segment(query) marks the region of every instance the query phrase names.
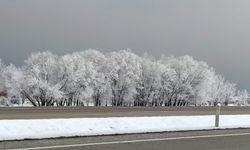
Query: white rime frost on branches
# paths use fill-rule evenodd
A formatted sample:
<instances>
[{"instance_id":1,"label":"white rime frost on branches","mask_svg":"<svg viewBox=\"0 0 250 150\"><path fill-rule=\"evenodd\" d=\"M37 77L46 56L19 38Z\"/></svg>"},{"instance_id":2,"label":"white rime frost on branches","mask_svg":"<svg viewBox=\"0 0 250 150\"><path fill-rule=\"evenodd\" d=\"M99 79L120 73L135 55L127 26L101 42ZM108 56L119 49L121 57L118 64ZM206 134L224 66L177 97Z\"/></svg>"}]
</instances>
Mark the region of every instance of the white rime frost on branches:
<instances>
[{"instance_id":1,"label":"white rime frost on branches","mask_svg":"<svg viewBox=\"0 0 250 150\"><path fill-rule=\"evenodd\" d=\"M6 90L8 95L4 97L6 101L13 98L18 99L19 104L24 103L26 100L34 106L107 106L177 106L200 105L213 105L220 103L227 105L231 103L240 104L246 104L248 96L247 91L240 91L236 89L236 85L225 80L221 75L217 75L212 67L208 66L206 62L194 60L191 56L169 57L163 55L157 60L146 54L142 57L138 56L129 50L123 50L104 54L96 50L89 50L58 56L48 51L34 53L25 60L25 64L21 67L17 67L13 65L4 65L0 59L0 88Z\"/></svg>"}]
</instances>

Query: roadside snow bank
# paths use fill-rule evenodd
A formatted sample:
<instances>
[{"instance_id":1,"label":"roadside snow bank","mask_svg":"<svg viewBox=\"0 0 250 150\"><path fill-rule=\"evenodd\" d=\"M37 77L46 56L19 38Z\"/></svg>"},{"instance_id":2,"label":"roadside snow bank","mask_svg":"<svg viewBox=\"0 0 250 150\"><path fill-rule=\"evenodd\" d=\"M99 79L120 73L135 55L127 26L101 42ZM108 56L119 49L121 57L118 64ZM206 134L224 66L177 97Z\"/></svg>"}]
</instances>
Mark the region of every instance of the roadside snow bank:
<instances>
[{"instance_id":1,"label":"roadside snow bank","mask_svg":"<svg viewBox=\"0 0 250 150\"><path fill-rule=\"evenodd\" d=\"M57 137L83 136L119 134L132 133L158 132L169 131L194 130L209 129L213 129L215 117L211 115L207 116L177 116L155 117L124 117L102 118L84 118L62 119L46 119L24 120L0 120L0 141L6 140L27 139L54 138ZM220 120L220 128L235 128L250 127L250 115L221 115Z\"/></svg>"}]
</instances>

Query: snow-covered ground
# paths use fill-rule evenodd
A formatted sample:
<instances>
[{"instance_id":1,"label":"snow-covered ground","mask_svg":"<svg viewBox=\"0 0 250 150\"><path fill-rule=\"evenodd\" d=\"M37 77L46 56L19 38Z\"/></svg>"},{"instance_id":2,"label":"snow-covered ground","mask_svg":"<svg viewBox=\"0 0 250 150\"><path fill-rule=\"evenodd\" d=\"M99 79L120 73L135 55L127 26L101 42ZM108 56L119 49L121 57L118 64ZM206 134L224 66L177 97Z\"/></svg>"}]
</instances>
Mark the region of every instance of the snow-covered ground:
<instances>
[{"instance_id":1,"label":"snow-covered ground","mask_svg":"<svg viewBox=\"0 0 250 150\"><path fill-rule=\"evenodd\" d=\"M207 129L211 129L215 128L214 125L215 116L208 115L210 116L177 116L155 117L124 117L102 118L84 118L62 119L45 119L23 120L0 120L0 141L6 140L25 139L33 139L48 138L61 137L80 136L103 135L117 134L134 133L158 132L167 131L195 130ZM220 118L220 128L235 128L250 127L250 115L222 115Z\"/></svg>"}]
</instances>

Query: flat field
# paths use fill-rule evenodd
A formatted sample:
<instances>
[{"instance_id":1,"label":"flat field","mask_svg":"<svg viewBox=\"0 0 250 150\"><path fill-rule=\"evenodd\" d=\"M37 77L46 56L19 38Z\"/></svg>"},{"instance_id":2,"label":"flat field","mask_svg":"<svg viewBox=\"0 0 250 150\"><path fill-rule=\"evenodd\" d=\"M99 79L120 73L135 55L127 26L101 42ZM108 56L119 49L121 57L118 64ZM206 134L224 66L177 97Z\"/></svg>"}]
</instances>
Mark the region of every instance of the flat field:
<instances>
[{"instance_id":1,"label":"flat field","mask_svg":"<svg viewBox=\"0 0 250 150\"><path fill-rule=\"evenodd\" d=\"M198 115L211 115L215 114L216 107L7 107L3 108L0 108L0 119L37 119L60 118L74 118L95 117L122 117L145 116L175 116ZM221 114L227 115L242 114L250 114L250 106L229 106L227 107L221 107Z\"/></svg>"}]
</instances>

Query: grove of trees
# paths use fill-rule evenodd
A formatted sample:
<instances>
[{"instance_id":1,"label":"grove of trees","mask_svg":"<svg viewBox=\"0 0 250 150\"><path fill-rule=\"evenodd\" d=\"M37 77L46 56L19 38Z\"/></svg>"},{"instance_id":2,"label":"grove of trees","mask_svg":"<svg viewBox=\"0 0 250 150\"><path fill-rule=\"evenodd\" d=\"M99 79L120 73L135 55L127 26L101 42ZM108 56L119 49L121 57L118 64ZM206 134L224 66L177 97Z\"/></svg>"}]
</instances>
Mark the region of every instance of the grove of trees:
<instances>
[{"instance_id":1,"label":"grove of trees","mask_svg":"<svg viewBox=\"0 0 250 150\"><path fill-rule=\"evenodd\" d=\"M85 50L87 51L76 52L60 56L54 54L48 51L34 53L27 58L23 66L17 67L13 64L7 65L0 61L0 84L7 93L1 103L7 105L12 104L11 99L16 99L16 103L21 104L27 101L34 106L177 106L200 105L214 105L218 103L226 105L230 103L242 104L246 104L248 94L246 90L240 91L236 89L236 85L226 80L220 75L216 74L213 68L203 61L194 60L191 56L169 57L162 55L158 60L146 54L141 57L128 50L117 51L104 54L96 50Z\"/></svg>"}]
</instances>

